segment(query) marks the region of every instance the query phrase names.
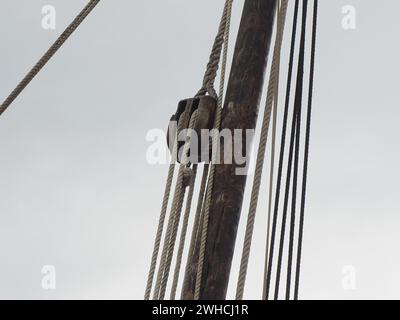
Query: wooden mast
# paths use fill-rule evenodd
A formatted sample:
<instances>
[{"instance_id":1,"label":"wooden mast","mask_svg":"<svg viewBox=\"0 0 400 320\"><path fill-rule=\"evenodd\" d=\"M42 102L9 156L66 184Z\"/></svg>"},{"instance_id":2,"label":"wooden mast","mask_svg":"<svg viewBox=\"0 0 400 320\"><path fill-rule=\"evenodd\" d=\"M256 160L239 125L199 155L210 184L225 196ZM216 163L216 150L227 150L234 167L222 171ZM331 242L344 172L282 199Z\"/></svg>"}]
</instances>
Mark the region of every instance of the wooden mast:
<instances>
[{"instance_id":1,"label":"wooden mast","mask_svg":"<svg viewBox=\"0 0 400 320\"><path fill-rule=\"evenodd\" d=\"M238 33L230 77L228 85L222 117L221 129L243 129L245 134L245 129L255 129L257 120L265 73L273 29L277 0L245 0L240 27ZM211 205L201 289L201 300L225 300L232 261L246 182L246 175L237 175L236 169L244 167L235 163L216 165L214 185ZM188 276L187 287L183 289L183 299L192 299L195 288L195 278L197 261L191 261L191 272ZM232 146L224 146L222 138L221 153ZM245 145L241 154L245 154Z\"/></svg>"}]
</instances>

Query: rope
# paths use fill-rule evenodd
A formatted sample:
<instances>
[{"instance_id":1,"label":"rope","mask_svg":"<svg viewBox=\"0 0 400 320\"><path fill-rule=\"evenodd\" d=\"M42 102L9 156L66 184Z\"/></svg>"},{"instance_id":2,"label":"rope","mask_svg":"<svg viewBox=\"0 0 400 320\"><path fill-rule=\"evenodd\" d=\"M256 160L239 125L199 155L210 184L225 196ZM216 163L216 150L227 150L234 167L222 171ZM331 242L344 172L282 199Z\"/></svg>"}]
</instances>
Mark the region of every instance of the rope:
<instances>
[{"instance_id":1,"label":"rope","mask_svg":"<svg viewBox=\"0 0 400 320\"><path fill-rule=\"evenodd\" d=\"M189 191L185 211L182 228L177 256L176 266L175 267L173 281L170 298L171 300L175 300L181 266L184 248L185 246L186 237L191 209L191 205L193 197L194 191L195 179L197 172L198 165L193 165L193 177L190 182Z\"/></svg>"},{"instance_id":2,"label":"rope","mask_svg":"<svg viewBox=\"0 0 400 320\"><path fill-rule=\"evenodd\" d=\"M248 264L252 241L255 219L257 208L261 182L267 142L274 99L278 85L277 80L277 72L280 59L280 55L285 24L288 0L283 0L279 13L279 24L277 32L273 57L266 104L263 121L259 146L256 164L255 175L252 189L249 213L248 216L244 242L240 268L236 294L236 300L243 300L244 288L247 274Z\"/></svg>"},{"instance_id":3,"label":"rope","mask_svg":"<svg viewBox=\"0 0 400 320\"><path fill-rule=\"evenodd\" d=\"M163 231L168 204L172 185L173 177L175 169L175 164L173 163L169 165L169 169L167 179L163 200L162 207L157 230L155 242L152 255L151 262L144 299L149 301L151 293L151 290L155 273L159 251L161 243L161 239Z\"/></svg>"},{"instance_id":4,"label":"rope","mask_svg":"<svg viewBox=\"0 0 400 320\"><path fill-rule=\"evenodd\" d=\"M286 300L290 300L292 262L293 258L294 236L296 216L297 187L299 164L300 141L301 127L301 121L302 105L304 81L303 73L304 74L305 51L307 19L308 0L303 0L303 7L302 26L300 44L300 50L298 68L295 102L295 107L297 115L296 120L296 130L295 145L294 164L293 181L292 198L291 219L290 223L289 238L288 260L287 269L286 296Z\"/></svg>"},{"instance_id":5,"label":"rope","mask_svg":"<svg viewBox=\"0 0 400 320\"><path fill-rule=\"evenodd\" d=\"M296 267L295 288L294 299L298 301L299 285L300 271L301 265L302 245L303 239L304 221L305 201L307 186L307 179L309 156L310 137L311 127L312 102L313 100L314 75L315 71L315 64L316 44L318 16L318 0L314 0L313 24L312 35L311 61L310 68L309 90L308 101L307 120L306 129L305 148L303 170L302 195L301 200L301 204L299 234L298 243L297 262Z\"/></svg>"},{"instance_id":6,"label":"rope","mask_svg":"<svg viewBox=\"0 0 400 320\"><path fill-rule=\"evenodd\" d=\"M176 207L179 204L181 196L182 173L181 166L177 180L177 185L172 205L172 209L176 213L172 212L169 219L163 248L160 260L160 264L153 295L153 299L159 299L163 295L165 280L168 276L169 269L166 275L165 272L168 268L169 253L174 231L177 221L175 216L177 212ZM227 0L224 7L224 11L219 28L213 47L211 55L203 81L203 86L196 96L204 95L208 92L212 96L216 98L217 96L213 86L218 68L223 45L225 38L225 27L227 24L227 14L228 2L234 0ZM172 163L169 170L159 222L151 263L145 294L146 301L150 298L157 262L165 220L173 179L174 167ZM208 165L206 165L204 170L202 186L203 192L200 198L201 203L200 208L202 207L204 193L208 172ZM197 224L200 225L199 218L201 210L202 209L198 209L196 214ZM190 249L191 254L193 255L195 244L192 237L192 241ZM173 285L171 295L175 295L176 285L174 282ZM176 145L172 154L176 154ZM185 270L188 272L188 265ZM182 129L178 127L178 132Z\"/></svg>"},{"instance_id":7,"label":"rope","mask_svg":"<svg viewBox=\"0 0 400 320\"><path fill-rule=\"evenodd\" d=\"M189 249L187 262L185 270L185 275L184 279L183 288L187 288L189 283L191 267L193 260L197 241L199 236L201 221L201 215L203 207L204 199L209 172L209 164L205 164L204 166L200 189L194 222ZM180 299L183 299L183 291Z\"/></svg>"},{"instance_id":8,"label":"rope","mask_svg":"<svg viewBox=\"0 0 400 320\"><path fill-rule=\"evenodd\" d=\"M292 28L291 48L290 51L289 66L287 82L285 104L281 141L279 161L277 179L277 186L275 192L275 200L274 211L271 234L270 247L266 249L269 250L268 261L268 265L266 285L266 300L268 300L271 282L272 270L277 224L278 213L280 194L281 184L283 169L284 154L286 141L286 135L290 100L291 84L293 69L294 55L296 40L299 0L296 0L295 5L295 9Z\"/></svg>"},{"instance_id":9,"label":"rope","mask_svg":"<svg viewBox=\"0 0 400 320\"><path fill-rule=\"evenodd\" d=\"M217 94L214 88L214 84L217 74L221 57L222 49L227 35L229 38L229 29L227 34L226 30L226 26L230 24L231 13L233 0L226 0L224 7L223 13L218 30L218 31L212 50L206 70L203 81L203 85L199 92L198 92L197 96L205 95L207 93L211 96L217 99Z\"/></svg>"},{"instance_id":10,"label":"rope","mask_svg":"<svg viewBox=\"0 0 400 320\"><path fill-rule=\"evenodd\" d=\"M184 184L184 174L186 169L189 169L186 164L188 156L188 152L190 147L189 141L191 140L190 133L186 139L183 152L182 164L180 165L175 192L173 199L170 218L167 229L159 272L157 278L155 294L154 299L163 300L164 298L173 256L175 245L182 209L185 192L187 185ZM194 128L197 118L198 113L196 109L190 120L189 129ZM180 120L184 123L188 123L183 112Z\"/></svg>"},{"instance_id":11,"label":"rope","mask_svg":"<svg viewBox=\"0 0 400 320\"><path fill-rule=\"evenodd\" d=\"M213 133L212 142L212 160L206 194L205 207L201 229L200 247L195 289L194 299L199 301L200 295L201 285L205 254L207 237L209 217L211 202L211 197L213 188L215 171L215 165L218 147L218 135L216 131L220 129L221 122L223 98L225 83L225 77L229 44L230 25L232 10L233 0L226 0L224 14L222 20L225 24L221 24L219 34L223 29L224 49L222 55L222 64L218 99L217 110L214 125ZM213 78L214 71L209 71ZM217 70L214 66L211 70Z\"/></svg>"},{"instance_id":12,"label":"rope","mask_svg":"<svg viewBox=\"0 0 400 320\"><path fill-rule=\"evenodd\" d=\"M169 201L175 169L174 155L177 153L178 143L178 135L176 135L174 143L171 161L168 172L167 178L159 220L153 251L151 261L145 293L145 300L150 300L151 291L153 284L157 262L157 260L161 244L161 240L164 228L165 220ZM183 127L184 121L180 121L178 124L177 133L184 129ZM187 117L187 113L183 113L183 117ZM183 120L187 121L187 118ZM156 292L153 293L156 295Z\"/></svg>"},{"instance_id":13,"label":"rope","mask_svg":"<svg viewBox=\"0 0 400 320\"><path fill-rule=\"evenodd\" d=\"M277 78L276 82L277 84L275 92L274 100L273 117L272 140L271 149L270 174L269 184L268 201L267 226L266 235L266 248L269 248L271 223L272 212L273 192L274 170L275 166L276 148L277 122L279 91L280 65L280 60L277 66ZM265 258L263 288L262 299L265 300L266 298L266 285L268 258L268 249L265 253ZM278 29L280 22L279 12L281 7L281 1L278 2L277 13L278 17L277 22L277 29Z\"/></svg>"},{"instance_id":14,"label":"rope","mask_svg":"<svg viewBox=\"0 0 400 320\"><path fill-rule=\"evenodd\" d=\"M185 194L185 189L186 189L183 185L183 170L181 170L182 174L182 178L181 183L177 185L176 193L177 201L175 206L173 206L173 210L171 213L171 217L173 217L172 231L171 236L167 242L166 238L167 247L167 252L163 270L159 292L158 300L164 300L166 289L170 271L172 260L173 252L174 252L178 229L180 221L183 205Z\"/></svg>"},{"instance_id":15,"label":"rope","mask_svg":"<svg viewBox=\"0 0 400 320\"><path fill-rule=\"evenodd\" d=\"M62 46L65 42L73 33L85 19L101 0L91 0L86 6L60 36L36 64L23 79L11 93L3 102L0 107L0 117L12 103L21 93L35 77L40 71L49 61L54 55Z\"/></svg>"}]
</instances>

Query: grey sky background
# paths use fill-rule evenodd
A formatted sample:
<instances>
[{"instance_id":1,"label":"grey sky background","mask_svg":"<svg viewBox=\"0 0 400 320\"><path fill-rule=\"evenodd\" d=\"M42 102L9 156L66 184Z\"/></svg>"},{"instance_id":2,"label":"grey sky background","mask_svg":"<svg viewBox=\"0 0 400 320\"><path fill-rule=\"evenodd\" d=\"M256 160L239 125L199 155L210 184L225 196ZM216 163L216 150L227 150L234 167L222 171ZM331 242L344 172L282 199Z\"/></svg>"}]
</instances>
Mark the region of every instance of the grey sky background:
<instances>
[{"instance_id":1,"label":"grey sky background","mask_svg":"<svg viewBox=\"0 0 400 320\"><path fill-rule=\"evenodd\" d=\"M199 88L223 5L223 0L176 0L152 1L104 0L41 73L15 102L0 120L0 298L77 299L142 299L168 166L150 166L146 161L146 133L153 128L164 129L179 100L194 95ZM313 125L302 273L301 299L319 299L398 298L400 255L398 251L400 216L398 184L400 180L398 141L398 78L400 46L394 37L400 25L395 15L400 9L399 1L345 0L321 0L320 8ZM0 0L0 98L7 95L87 2L82 0ZM264 254L267 190L264 186L260 202L245 298L260 298ZM57 30L43 31L41 8L47 4L55 5L57 12ZM357 10L357 30L345 31L341 26L343 5L354 5ZM41 286L43 265L55 265L57 273L57 290L45 291ZM246 197L229 293L233 298L248 202ZM342 268L349 265L356 269L356 290L344 290ZM231 40L235 39L243 1L235 1ZM286 62L290 32L286 32L283 62L282 85L286 80Z\"/></svg>"}]
</instances>

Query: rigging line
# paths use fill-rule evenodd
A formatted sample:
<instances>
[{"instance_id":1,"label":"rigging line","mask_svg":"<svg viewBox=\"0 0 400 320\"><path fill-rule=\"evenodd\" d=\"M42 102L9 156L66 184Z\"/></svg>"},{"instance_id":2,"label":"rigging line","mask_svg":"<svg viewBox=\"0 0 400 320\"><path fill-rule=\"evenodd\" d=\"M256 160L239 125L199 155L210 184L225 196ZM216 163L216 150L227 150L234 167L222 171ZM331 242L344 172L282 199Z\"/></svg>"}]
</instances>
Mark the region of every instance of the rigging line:
<instances>
[{"instance_id":1,"label":"rigging line","mask_svg":"<svg viewBox=\"0 0 400 320\"><path fill-rule=\"evenodd\" d=\"M173 232L175 218L174 216L178 210L175 210L182 194L183 171L180 168L178 175L175 192L173 199L170 215L164 240L163 248L161 256L160 261L157 277L155 285L155 289L153 293L153 299L158 300L162 284L167 256L171 237Z\"/></svg>"},{"instance_id":2,"label":"rigging line","mask_svg":"<svg viewBox=\"0 0 400 320\"><path fill-rule=\"evenodd\" d=\"M186 237L191 209L191 205L193 197L198 165L194 164L192 169L193 171L193 175L190 182L189 191L186 204L185 212L183 222L180 239L175 268L170 298L170 300L175 300L176 293L179 279L180 272L182 261L183 253L185 245Z\"/></svg>"},{"instance_id":3,"label":"rigging line","mask_svg":"<svg viewBox=\"0 0 400 320\"><path fill-rule=\"evenodd\" d=\"M250 206L248 216L240 268L236 294L236 300L242 300L243 298L244 290L246 279L253 234L256 214L260 189L267 142L274 99L278 87L277 78L277 66L279 66L281 49L287 10L288 0L283 0L281 9L279 7L279 25L277 29L275 44L269 81L268 86L268 91L265 108L257 157L255 173L251 195Z\"/></svg>"},{"instance_id":4,"label":"rigging line","mask_svg":"<svg viewBox=\"0 0 400 320\"><path fill-rule=\"evenodd\" d=\"M154 243L152 256L148 276L145 293L144 300L149 300L151 295L151 291L152 289L157 265L157 261L161 245L161 240L164 229L165 222L172 186L175 170L175 158L174 158L177 153L178 147L178 135L176 135L173 142L173 149L167 177L165 189L162 203L156 235ZM177 132L181 132L184 128L184 121L180 121L178 124ZM159 293L154 292L154 298ZM186 116L186 113L183 114ZM178 179L179 182L179 176ZM168 226L167 229L168 232Z\"/></svg>"},{"instance_id":5,"label":"rigging line","mask_svg":"<svg viewBox=\"0 0 400 320\"><path fill-rule=\"evenodd\" d=\"M173 224L172 229L171 236L167 242L168 243L167 248L167 252L164 267L162 271L162 278L160 287L159 292L158 300L164 300L165 294L170 272L172 261L172 259L175 247L177 235L181 217L183 204L185 196L185 191L186 187L182 185L178 190L178 200L176 206L172 215L173 217Z\"/></svg>"},{"instance_id":6,"label":"rigging line","mask_svg":"<svg viewBox=\"0 0 400 320\"><path fill-rule=\"evenodd\" d=\"M0 107L0 117L12 103L21 93L36 76L62 46L96 6L101 0L91 0L78 15L73 21L65 30L55 42L42 57L23 79L11 93L4 101Z\"/></svg>"},{"instance_id":7,"label":"rigging line","mask_svg":"<svg viewBox=\"0 0 400 320\"><path fill-rule=\"evenodd\" d=\"M202 96L208 93L208 94L216 99L219 98L214 88L214 85L218 70L221 58L224 42L226 38L226 27L227 23L231 23L226 20L229 19L230 21L230 13L228 13L228 10L232 11L231 10L233 0L226 0L224 6L223 13L218 30L218 32L213 45L209 60L203 80L202 88L199 91L196 96ZM230 9L227 7L230 6Z\"/></svg>"},{"instance_id":8,"label":"rigging line","mask_svg":"<svg viewBox=\"0 0 400 320\"><path fill-rule=\"evenodd\" d=\"M291 88L291 84L293 69L294 55L296 39L298 14L299 0L296 0L295 5L293 22L291 44L288 73L286 93L282 132L280 152L278 169L277 180L277 186L275 192L275 200L274 211L271 234L270 247L265 250L269 250L268 268L266 284L266 295L265 299L268 300L271 282L272 270L273 258L277 225L278 214L281 184L283 169L284 154L286 141L286 135L288 119L289 108Z\"/></svg>"},{"instance_id":9,"label":"rigging line","mask_svg":"<svg viewBox=\"0 0 400 320\"><path fill-rule=\"evenodd\" d=\"M157 265L157 261L161 245L161 240L164 229L165 222L172 186L175 170L175 162L174 155L177 154L178 142L178 135L176 135L174 139L173 146L171 161L169 167L163 199L161 209L156 235L154 243L153 250L147 282L145 293L144 300L150 300L151 290L153 285L155 273ZM178 123L177 133L183 130L183 126L184 122L182 121ZM157 295L154 291L154 297Z\"/></svg>"},{"instance_id":10,"label":"rigging line","mask_svg":"<svg viewBox=\"0 0 400 320\"><path fill-rule=\"evenodd\" d=\"M208 178L209 168L209 164L205 164L203 170L203 174L201 182L199 195L197 205L194 222L192 231L188 255L186 265L184 278L181 295L181 300L187 299L184 295L184 291L189 285L191 269L191 265L195 265L194 260L194 254L201 224L201 214L202 212L205 193Z\"/></svg>"},{"instance_id":11,"label":"rigging line","mask_svg":"<svg viewBox=\"0 0 400 320\"><path fill-rule=\"evenodd\" d=\"M190 184L190 182L194 177L195 172L190 168L190 163L188 157L190 149L190 143L192 140L193 129L196 126L198 117L198 109L195 110L190 118L189 129L185 141L182 154L182 161L180 166L174 198L171 210L172 232L167 234L165 241L165 245L163 253L163 258L161 261L162 268L160 265L159 276L161 276L161 282L157 278L159 286L158 300L163 300L165 295L174 252L175 248L177 235L181 217L184 199L186 193L186 189ZM186 200L190 208L192 199L191 197ZM187 175L189 172L190 176Z\"/></svg>"},{"instance_id":12,"label":"rigging line","mask_svg":"<svg viewBox=\"0 0 400 320\"><path fill-rule=\"evenodd\" d=\"M209 215L214 181L215 167L215 161L217 156L219 131L221 125L222 109L224 98L225 79L227 64L229 44L230 28L233 0L226 0L226 10L224 14L226 23L225 22L224 35L224 40L222 56L222 63L220 79L219 91L217 107L214 128L212 136L212 162L210 168L209 178L207 187L204 212L202 224L200 232L200 247L195 287L194 299L199 301L201 286L205 255L208 229Z\"/></svg>"},{"instance_id":13,"label":"rigging line","mask_svg":"<svg viewBox=\"0 0 400 320\"><path fill-rule=\"evenodd\" d=\"M284 247L286 226L287 218L288 207L291 179L293 160L294 146L295 136L297 125L297 109L294 107L293 114L291 133L289 147L289 155L287 171L284 200L284 206L282 216L282 220L280 238L279 246L277 267L275 287L275 300L278 300L279 297L280 279L282 267L283 251Z\"/></svg>"},{"instance_id":14,"label":"rigging line","mask_svg":"<svg viewBox=\"0 0 400 320\"><path fill-rule=\"evenodd\" d=\"M314 0L313 22L312 33L311 61L310 70L309 88L308 105L307 116L305 149L302 187L301 206L299 228L298 248L296 268L295 287L294 299L298 301L299 287L299 283L301 263L302 246L304 226L305 204L306 193L309 156L310 139L312 106L313 98L314 77L315 69L316 40L317 36L318 12L318 0Z\"/></svg>"},{"instance_id":15,"label":"rigging line","mask_svg":"<svg viewBox=\"0 0 400 320\"><path fill-rule=\"evenodd\" d=\"M273 192L274 173L276 152L276 145L277 123L278 106L279 96L280 68L280 60L277 66L276 84L277 82L277 90L275 91L273 113L272 133L271 154L270 168L269 172L270 176L269 182L268 203L267 222L266 243L265 258L264 271L263 284L262 299L265 300L266 298L266 285L268 257L268 251L270 239L272 210ZM282 7L281 6L281 1L278 2L278 8ZM280 22L278 16L277 25L278 26Z\"/></svg>"},{"instance_id":16,"label":"rigging line","mask_svg":"<svg viewBox=\"0 0 400 320\"><path fill-rule=\"evenodd\" d=\"M175 218L174 216L177 210L175 210L178 203L183 184L183 167L180 165L177 178L175 185L175 189L171 206L169 219L168 220L166 232L164 238L163 248L160 259L159 267L155 284L155 288L153 294L153 299L158 299L162 282L168 251L169 242L173 231L174 222ZM189 113L185 111L180 117L178 123L178 130L175 136L172 157L171 161L177 160L174 158L178 153L178 138L179 132L184 129L184 124L189 121ZM173 163L170 165L174 165Z\"/></svg>"},{"instance_id":17,"label":"rigging line","mask_svg":"<svg viewBox=\"0 0 400 320\"><path fill-rule=\"evenodd\" d=\"M287 271L286 294L286 300L290 300L290 296L292 273L293 249L294 245L294 238L296 215L297 189L298 180L299 160L300 143L301 125L301 117L303 100L304 74L305 46L306 40L307 18L308 0L304 0L303 3L302 29L301 31L300 48L298 68L295 102L295 107L297 111L297 120L296 118L297 125L295 143L295 153L292 192L292 201L291 216L289 236L289 243L288 258Z\"/></svg>"},{"instance_id":18,"label":"rigging line","mask_svg":"<svg viewBox=\"0 0 400 320\"><path fill-rule=\"evenodd\" d=\"M157 262L157 260L161 243L161 239L163 231L166 215L172 184L175 167L175 163L170 163L169 168L165 190L163 199L161 212L158 226L152 255L150 268L148 276L146 288L145 293L144 300L150 300L151 291L153 283Z\"/></svg>"}]
</instances>

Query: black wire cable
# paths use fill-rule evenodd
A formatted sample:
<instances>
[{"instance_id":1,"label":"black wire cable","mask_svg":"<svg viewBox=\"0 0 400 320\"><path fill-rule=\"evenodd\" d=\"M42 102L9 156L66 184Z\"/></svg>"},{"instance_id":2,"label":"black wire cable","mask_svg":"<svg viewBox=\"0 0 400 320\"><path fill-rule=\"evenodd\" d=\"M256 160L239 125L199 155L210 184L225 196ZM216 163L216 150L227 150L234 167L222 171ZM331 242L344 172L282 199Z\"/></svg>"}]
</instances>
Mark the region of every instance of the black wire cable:
<instances>
[{"instance_id":1,"label":"black wire cable","mask_svg":"<svg viewBox=\"0 0 400 320\"><path fill-rule=\"evenodd\" d=\"M306 193L307 185L307 180L309 157L310 138L311 126L311 116L312 112L313 92L314 82L315 64L316 44L317 32L318 10L318 0L314 0L313 25L312 36L311 59L310 69L309 90L308 103L305 146L303 175L302 190L301 204L298 246L296 269L294 300L298 300L301 261L302 249L304 226L305 204Z\"/></svg>"},{"instance_id":2,"label":"black wire cable","mask_svg":"<svg viewBox=\"0 0 400 320\"><path fill-rule=\"evenodd\" d=\"M298 179L300 145L301 123L302 104L304 83L304 71L305 49L306 38L307 18L308 0L304 0L303 5L302 27L300 44L299 57L297 80L295 99L294 103L297 115L296 120L296 129L295 154L294 165L293 182L292 199L291 218L289 236L289 243L288 258L287 271L286 294L286 300L290 300L290 295L292 272L293 251L294 245L294 236L296 217L297 187Z\"/></svg>"},{"instance_id":3,"label":"black wire cable","mask_svg":"<svg viewBox=\"0 0 400 320\"><path fill-rule=\"evenodd\" d=\"M282 218L281 228L278 257L276 278L275 287L275 300L278 300L279 296L280 283L280 279L282 267L283 254L285 235L287 216L290 188L291 176L293 161L294 146L295 136L297 124L297 111L296 106L293 110L293 117L292 121L291 134L289 146L289 156L287 170L286 182L285 189L284 204Z\"/></svg>"},{"instance_id":4,"label":"black wire cable","mask_svg":"<svg viewBox=\"0 0 400 320\"><path fill-rule=\"evenodd\" d=\"M286 139L286 135L288 115L291 88L291 84L293 69L294 54L295 48L297 28L298 11L299 5L299 0L296 0L294 14L292 31L291 44L288 75L286 93L285 109L284 112L282 133L280 154L278 170L277 181L277 185L275 199L273 220L271 234L271 240L270 247L265 249L269 251L269 256L267 273L267 277L266 294L265 293L266 300L268 300L271 282L272 268L276 233L279 203L281 183L283 167L284 154Z\"/></svg>"}]
</instances>

